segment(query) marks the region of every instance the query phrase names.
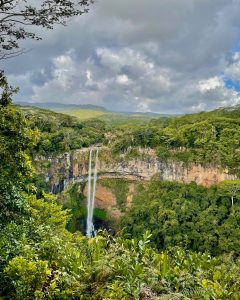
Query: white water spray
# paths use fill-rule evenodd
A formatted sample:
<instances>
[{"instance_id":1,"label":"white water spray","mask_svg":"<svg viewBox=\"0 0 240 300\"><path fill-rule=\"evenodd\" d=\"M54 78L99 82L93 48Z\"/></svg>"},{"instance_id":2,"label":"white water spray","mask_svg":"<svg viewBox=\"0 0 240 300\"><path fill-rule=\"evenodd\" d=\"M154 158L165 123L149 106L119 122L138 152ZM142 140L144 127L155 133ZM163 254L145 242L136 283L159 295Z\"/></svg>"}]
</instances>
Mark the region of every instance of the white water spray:
<instances>
[{"instance_id":1,"label":"white water spray","mask_svg":"<svg viewBox=\"0 0 240 300\"><path fill-rule=\"evenodd\" d=\"M86 233L89 238L91 238L92 237L94 233L93 214L95 202L96 187L97 179L98 161L99 149L98 147L96 151L95 162L93 178L93 184L92 181L92 165L93 149L90 150L89 161L88 180L88 190L87 209L88 213L87 218L87 228Z\"/></svg>"},{"instance_id":2,"label":"white water spray","mask_svg":"<svg viewBox=\"0 0 240 300\"><path fill-rule=\"evenodd\" d=\"M93 150L91 149L90 148L89 161L88 178L88 190L87 207L87 232L86 232L88 237L91 237L92 227L91 220L90 220L91 202L91 186L92 168L92 154Z\"/></svg>"}]
</instances>

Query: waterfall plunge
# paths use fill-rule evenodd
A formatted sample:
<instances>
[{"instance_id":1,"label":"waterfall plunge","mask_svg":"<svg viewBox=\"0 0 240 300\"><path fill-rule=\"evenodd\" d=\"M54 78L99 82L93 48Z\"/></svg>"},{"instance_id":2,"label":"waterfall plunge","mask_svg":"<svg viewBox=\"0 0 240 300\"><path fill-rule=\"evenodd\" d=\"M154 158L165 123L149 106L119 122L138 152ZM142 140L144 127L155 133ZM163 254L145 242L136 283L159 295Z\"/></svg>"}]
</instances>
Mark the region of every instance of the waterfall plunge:
<instances>
[{"instance_id":1,"label":"waterfall plunge","mask_svg":"<svg viewBox=\"0 0 240 300\"><path fill-rule=\"evenodd\" d=\"M98 158L99 152L99 148L97 148L96 151L95 162L93 178L93 183L92 180L92 163L94 151L94 149L90 149L89 160L88 180L88 189L87 208L87 214L88 212L87 219L87 228L86 233L89 238L91 238L94 234L93 214L95 202L96 187L97 179Z\"/></svg>"}]
</instances>

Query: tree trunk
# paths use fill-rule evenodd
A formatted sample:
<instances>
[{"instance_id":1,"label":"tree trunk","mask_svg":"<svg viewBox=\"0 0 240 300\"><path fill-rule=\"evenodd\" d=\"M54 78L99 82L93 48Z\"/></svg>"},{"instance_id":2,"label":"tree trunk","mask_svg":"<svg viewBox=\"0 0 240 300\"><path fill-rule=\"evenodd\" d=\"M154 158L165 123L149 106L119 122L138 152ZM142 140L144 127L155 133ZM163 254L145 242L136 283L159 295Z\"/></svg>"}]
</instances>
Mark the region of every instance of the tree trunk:
<instances>
[{"instance_id":1,"label":"tree trunk","mask_svg":"<svg viewBox=\"0 0 240 300\"><path fill-rule=\"evenodd\" d=\"M232 206L233 207L234 202L234 198L235 197L231 196L231 200Z\"/></svg>"}]
</instances>

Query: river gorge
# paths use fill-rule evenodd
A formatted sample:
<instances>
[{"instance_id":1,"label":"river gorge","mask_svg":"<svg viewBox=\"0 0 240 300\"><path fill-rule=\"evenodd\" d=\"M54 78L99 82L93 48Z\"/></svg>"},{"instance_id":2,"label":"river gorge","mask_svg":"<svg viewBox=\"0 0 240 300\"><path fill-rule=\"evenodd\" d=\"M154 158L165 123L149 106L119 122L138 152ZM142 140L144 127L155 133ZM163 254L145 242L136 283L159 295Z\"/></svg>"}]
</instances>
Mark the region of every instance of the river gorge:
<instances>
[{"instance_id":1,"label":"river gorge","mask_svg":"<svg viewBox=\"0 0 240 300\"><path fill-rule=\"evenodd\" d=\"M183 183L195 182L199 185L209 187L227 179L236 179L236 176L229 173L228 170L215 166L204 166L196 164L187 165L179 161L161 161L153 149L138 149L138 155L134 157L129 156L128 152L115 156L111 152L107 147L101 147L98 164L98 181L96 182L95 199L95 208L105 212L108 218L116 220L123 214L126 209L130 208L136 187L139 183L149 181L154 175L160 179L166 181L175 181ZM91 148L85 148L69 152L53 157L38 157L36 161L37 171L41 175L48 186L48 188L53 194L57 194L62 204L69 201L69 192L74 185L77 184L77 192L83 195L87 200L89 197L89 191L87 182L89 181L89 157L91 152ZM117 191L120 184L123 191Z\"/></svg>"}]
</instances>

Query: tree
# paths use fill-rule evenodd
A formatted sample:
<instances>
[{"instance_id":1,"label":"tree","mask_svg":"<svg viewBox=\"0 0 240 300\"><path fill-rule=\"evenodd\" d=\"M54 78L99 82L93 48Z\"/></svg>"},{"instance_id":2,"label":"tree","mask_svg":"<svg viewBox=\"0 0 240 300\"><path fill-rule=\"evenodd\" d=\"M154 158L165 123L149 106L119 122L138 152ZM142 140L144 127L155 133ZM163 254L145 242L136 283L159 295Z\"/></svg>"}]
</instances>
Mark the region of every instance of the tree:
<instances>
[{"instance_id":1,"label":"tree","mask_svg":"<svg viewBox=\"0 0 240 300\"><path fill-rule=\"evenodd\" d=\"M12 101L11 97L17 90L8 85L7 81L3 73L0 73L0 155L0 227L7 222L16 220L23 212L25 207L25 202L21 193L22 189L27 189L27 185L26 185L33 174L33 170L31 162L30 152L32 148L36 143L39 137L39 131L28 129L28 123L21 112L16 109L12 104L11 106Z\"/></svg>"},{"instance_id":2,"label":"tree","mask_svg":"<svg viewBox=\"0 0 240 300\"><path fill-rule=\"evenodd\" d=\"M30 39L40 40L42 38L32 31L35 25L48 29L53 29L55 24L59 24L66 25L66 21L71 17L81 15L88 12L88 8L91 3L93 3L93 0L40 0L36 1L22 0L0 0L0 59L10 58L17 55L21 54L23 50L20 47L19 43L21 40Z\"/></svg>"},{"instance_id":3,"label":"tree","mask_svg":"<svg viewBox=\"0 0 240 300\"><path fill-rule=\"evenodd\" d=\"M233 208L234 202L234 197L235 199L240 191L240 180L226 180L222 182L221 182L218 187L220 191L221 191L231 197L231 204Z\"/></svg>"},{"instance_id":4,"label":"tree","mask_svg":"<svg viewBox=\"0 0 240 300\"><path fill-rule=\"evenodd\" d=\"M0 88L1 92L0 99L0 106L5 107L10 104L11 104L12 98L11 100L12 95L18 91L18 88L14 88L11 86L9 86L9 85L3 71L0 71Z\"/></svg>"},{"instance_id":5,"label":"tree","mask_svg":"<svg viewBox=\"0 0 240 300\"><path fill-rule=\"evenodd\" d=\"M0 179L4 181L13 182L18 184L22 184L30 177L32 172L31 161L29 154L29 152L39 138L39 132L28 128L28 124L22 113L16 109L12 104L11 106L12 101L11 97L13 93L17 91L17 90L8 85L5 77L1 73L0 82L0 87L1 91L0 96L0 162L1 160L0 169Z\"/></svg>"}]
</instances>

